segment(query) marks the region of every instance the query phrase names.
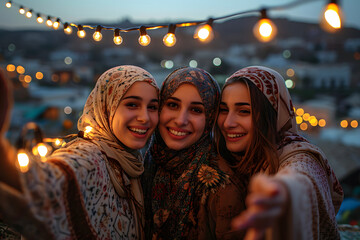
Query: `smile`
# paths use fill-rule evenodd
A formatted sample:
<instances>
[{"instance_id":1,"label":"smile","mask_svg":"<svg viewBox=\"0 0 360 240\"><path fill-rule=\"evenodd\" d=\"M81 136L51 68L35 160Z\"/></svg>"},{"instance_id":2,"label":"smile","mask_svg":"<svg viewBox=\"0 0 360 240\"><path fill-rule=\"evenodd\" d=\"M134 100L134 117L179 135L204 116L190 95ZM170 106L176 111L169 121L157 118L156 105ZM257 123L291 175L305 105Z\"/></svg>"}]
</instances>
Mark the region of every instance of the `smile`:
<instances>
[{"instance_id":1,"label":"smile","mask_svg":"<svg viewBox=\"0 0 360 240\"><path fill-rule=\"evenodd\" d=\"M170 133L174 134L172 135L180 136L184 136L188 134L189 134L189 132L179 131L174 130L172 129L168 129Z\"/></svg>"},{"instance_id":2,"label":"smile","mask_svg":"<svg viewBox=\"0 0 360 240\"><path fill-rule=\"evenodd\" d=\"M128 128L129 130L133 132L138 134L143 135L147 133L148 129L144 129L134 128Z\"/></svg>"},{"instance_id":3,"label":"smile","mask_svg":"<svg viewBox=\"0 0 360 240\"><path fill-rule=\"evenodd\" d=\"M230 138L237 138L247 135L245 134L227 134L227 137Z\"/></svg>"}]
</instances>

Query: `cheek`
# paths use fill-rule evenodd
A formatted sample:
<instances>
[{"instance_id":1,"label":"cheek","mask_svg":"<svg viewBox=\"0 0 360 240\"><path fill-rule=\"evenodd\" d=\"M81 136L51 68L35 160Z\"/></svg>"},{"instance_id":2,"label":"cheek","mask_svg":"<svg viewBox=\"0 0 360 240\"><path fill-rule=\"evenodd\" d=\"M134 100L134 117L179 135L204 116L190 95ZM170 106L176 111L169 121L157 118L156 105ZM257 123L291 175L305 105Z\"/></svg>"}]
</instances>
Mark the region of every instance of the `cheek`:
<instances>
[{"instance_id":1,"label":"cheek","mask_svg":"<svg viewBox=\"0 0 360 240\"><path fill-rule=\"evenodd\" d=\"M159 115L159 125L162 125L166 123L170 117L170 112L165 109L166 108L163 108Z\"/></svg>"}]
</instances>

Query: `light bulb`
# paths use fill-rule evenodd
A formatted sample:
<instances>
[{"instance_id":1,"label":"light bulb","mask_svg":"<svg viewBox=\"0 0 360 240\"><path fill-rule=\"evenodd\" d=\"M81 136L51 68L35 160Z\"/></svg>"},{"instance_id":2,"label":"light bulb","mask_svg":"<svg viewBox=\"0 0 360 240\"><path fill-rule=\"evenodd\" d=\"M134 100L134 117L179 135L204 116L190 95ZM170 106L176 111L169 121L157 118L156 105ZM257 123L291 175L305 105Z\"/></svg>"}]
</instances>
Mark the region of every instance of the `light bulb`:
<instances>
[{"instance_id":1,"label":"light bulb","mask_svg":"<svg viewBox=\"0 0 360 240\"><path fill-rule=\"evenodd\" d=\"M17 156L18 166L21 172L27 172L29 168L29 165L30 161L28 156L26 152L22 149L20 149L17 154Z\"/></svg>"},{"instance_id":2,"label":"light bulb","mask_svg":"<svg viewBox=\"0 0 360 240\"><path fill-rule=\"evenodd\" d=\"M70 35L72 32L72 27L67 23L65 23L64 26L64 30L65 34Z\"/></svg>"},{"instance_id":3,"label":"light bulb","mask_svg":"<svg viewBox=\"0 0 360 240\"><path fill-rule=\"evenodd\" d=\"M114 37L113 40L116 45L120 45L123 41L122 37L120 35L120 29L116 28L118 29L115 29L114 33Z\"/></svg>"},{"instance_id":4,"label":"light bulb","mask_svg":"<svg viewBox=\"0 0 360 240\"><path fill-rule=\"evenodd\" d=\"M91 132L93 128L90 126L86 126L85 129L85 131L83 131L87 134Z\"/></svg>"},{"instance_id":5,"label":"light bulb","mask_svg":"<svg viewBox=\"0 0 360 240\"><path fill-rule=\"evenodd\" d=\"M101 27L102 26L97 26L96 30L93 35L93 39L96 41L100 41L102 40Z\"/></svg>"},{"instance_id":6,"label":"light bulb","mask_svg":"<svg viewBox=\"0 0 360 240\"><path fill-rule=\"evenodd\" d=\"M168 47L171 47L175 45L176 44L176 40L175 31L176 25L172 24L170 24L169 27L168 33L164 36L163 41L164 45Z\"/></svg>"},{"instance_id":7,"label":"light bulb","mask_svg":"<svg viewBox=\"0 0 360 240\"><path fill-rule=\"evenodd\" d=\"M40 14L37 14L37 22L40 24L42 24L44 21L42 17L41 18Z\"/></svg>"},{"instance_id":8,"label":"light bulb","mask_svg":"<svg viewBox=\"0 0 360 240\"><path fill-rule=\"evenodd\" d=\"M80 38L84 38L86 36L86 32L85 31L81 25L78 25L78 29L77 36Z\"/></svg>"},{"instance_id":9,"label":"light bulb","mask_svg":"<svg viewBox=\"0 0 360 240\"><path fill-rule=\"evenodd\" d=\"M329 32L333 32L340 29L342 26L342 13L340 8L336 3L336 1L332 0L326 7L322 15L321 26L323 29Z\"/></svg>"},{"instance_id":10,"label":"light bulb","mask_svg":"<svg viewBox=\"0 0 360 240\"><path fill-rule=\"evenodd\" d=\"M50 17L49 16L46 22L46 24L48 27L52 27L53 23Z\"/></svg>"},{"instance_id":11,"label":"light bulb","mask_svg":"<svg viewBox=\"0 0 360 240\"><path fill-rule=\"evenodd\" d=\"M30 10L26 12L26 16L27 18L31 18L32 16L32 10Z\"/></svg>"},{"instance_id":12,"label":"light bulb","mask_svg":"<svg viewBox=\"0 0 360 240\"><path fill-rule=\"evenodd\" d=\"M262 10L261 13L261 18L256 24L253 29L253 32L255 36L259 41L264 42L268 42L272 40L276 35L277 33L277 29L275 24L268 18L267 19L266 10Z\"/></svg>"},{"instance_id":13,"label":"light bulb","mask_svg":"<svg viewBox=\"0 0 360 240\"><path fill-rule=\"evenodd\" d=\"M150 36L146 33L146 27L142 26L141 26L139 30L140 30L140 36L138 40L139 44L143 46L146 46L150 44L151 40Z\"/></svg>"},{"instance_id":14,"label":"light bulb","mask_svg":"<svg viewBox=\"0 0 360 240\"><path fill-rule=\"evenodd\" d=\"M4 5L8 8L11 8L12 4L11 1L9 1Z\"/></svg>"},{"instance_id":15,"label":"light bulb","mask_svg":"<svg viewBox=\"0 0 360 240\"><path fill-rule=\"evenodd\" d=\"M19 9L19 13L23 15L24 13L25 15L25 11L23 7L21 6Z\"/></svg>"},{"instance_id":16,"label":"light bulb","mask_svg":"<svg viewBox=\"0 0 360 240\"><path fill-rule=\"evenodd\" d=\"M213 32L211 25L207 24L206 24L202 26L199 26L196 30L194 34L194 38L197 39L201 40L200 41L205 43L211 41L213 38L214 37Z\"/></svg>"},{"instance_id":17,"label":"light bulb","mask_svg":"<svg viewBox=\"0 0 360 240\"><path fill-rule=\"evenodd\" d=\"M60 26L60 19L58 18L53 24L53 29L57 30Z\"/></svg>"}]
</instances>

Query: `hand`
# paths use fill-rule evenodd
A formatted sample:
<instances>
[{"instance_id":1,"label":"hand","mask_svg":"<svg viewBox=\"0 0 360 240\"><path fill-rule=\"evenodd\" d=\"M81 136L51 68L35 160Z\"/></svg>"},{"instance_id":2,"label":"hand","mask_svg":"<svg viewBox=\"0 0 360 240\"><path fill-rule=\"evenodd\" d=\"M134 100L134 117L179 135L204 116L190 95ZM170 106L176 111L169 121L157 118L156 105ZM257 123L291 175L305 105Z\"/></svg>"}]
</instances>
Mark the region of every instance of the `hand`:
<instances>
[{"instance_id":1,"label":"hand","mask_svg":"<svg viewBox=\"0 0 360 240\"><path fill-rule=\"evenodd\" d=\"M9 123L10 116L10 112L12 105L12 90L11 90L9 81L6 79L4 74L0 69L0 137L3 137L4 133L7 131Z\"/></svg>"},{"instance_id":2,"label":"hand","mask_svg":"<svg viewBox=\"0 0 360 240\"><path fill-rule=\"evenodd\" d=\"M249 185L249 193L246 200L247 209L240 214L240 215L233 219L232 224L233 229L239 230L240 229L248 229L245 239L247 240L254 239L263 239L265 236L265 232L267 228L273 226L286 210L289 201L288 190L284 184L270 176L263 174L259 174L252 178Z\"/></svg>"}]
</instances>

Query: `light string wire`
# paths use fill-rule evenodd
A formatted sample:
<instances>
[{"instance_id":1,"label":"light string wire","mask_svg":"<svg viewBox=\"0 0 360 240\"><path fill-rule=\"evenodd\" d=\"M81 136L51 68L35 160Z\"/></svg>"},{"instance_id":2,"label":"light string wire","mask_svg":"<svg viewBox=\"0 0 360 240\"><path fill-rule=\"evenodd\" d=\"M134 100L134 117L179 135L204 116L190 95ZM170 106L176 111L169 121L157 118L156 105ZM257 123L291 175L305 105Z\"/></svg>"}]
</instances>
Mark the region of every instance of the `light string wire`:
<instances>
[{"instance_id":1,"label":"light string wire","mask_svg":"<svg viewBox=\"0 0 360 240\"><path fill-rule=\"evenodd\" d=\"M28 9L28 11L32 11L33 15L42 16L46 16L51 19L55 19L63 25L67 24L70 26L78 28L79 25L80 25L84 28L92 29L93 30L100 26L102 30L111 30L113 31L118 28L120 32L124 32L139 31L141 27L145 27L146 30L153 30L163 28L168 28L170 24L162 25L143 25L135 27L125 28L115 27L111 26L95 25L84 25L72 23L62 21L60 17L55 17L44 13L36 12L31 8L25 6L12 1L8 1L13 5L21 8ZM242 15L250 14L255 13L261 13L262 10L273 11L277 11L284 10L296 7L299 5L321 1L325 0L295 0L292 2L281 5L275 6L265 6L258 9L249 10L235 13L227 15L214 18L209 18L215 21L232 18ZM189 21L173 23L176 27L186 27L195 26L207 23L209 19L205 20L195 21Z\"/></svg>"}]
</instances>

